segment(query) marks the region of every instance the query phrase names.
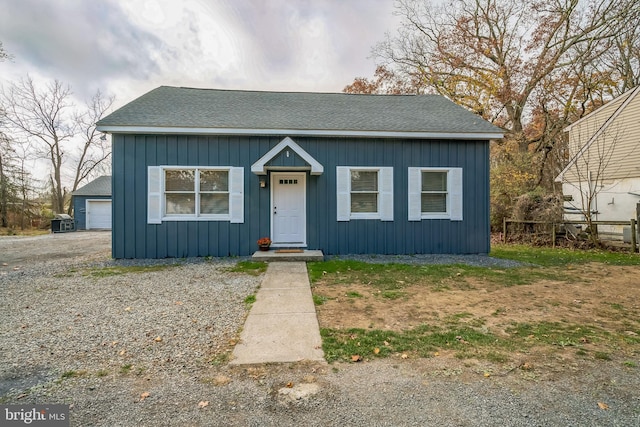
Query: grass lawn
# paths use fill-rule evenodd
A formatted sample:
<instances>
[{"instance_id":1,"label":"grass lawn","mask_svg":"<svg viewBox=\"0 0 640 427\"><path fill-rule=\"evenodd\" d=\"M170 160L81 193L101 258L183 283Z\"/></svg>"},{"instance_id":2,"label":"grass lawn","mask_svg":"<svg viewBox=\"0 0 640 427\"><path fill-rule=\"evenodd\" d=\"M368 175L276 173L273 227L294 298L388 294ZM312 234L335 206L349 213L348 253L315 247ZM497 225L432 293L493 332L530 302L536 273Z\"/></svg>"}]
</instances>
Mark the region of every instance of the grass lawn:
<instances>
[{"instance_id":1,"label":"grass lawn","mask_svg":"<svg viewBox=\"0 0 640 427\"><path fill-rule=\"evenodd\" d=\"M524 358L544 358L560 354L565 357L610 361L617 360L629 367L640 363L640 304L637 300L640 254L541 248L522 245L495 245L490 256L520 261L528 264L513 268L487 268L462 265L432 265L374 264L346 260L309 263L308 267L323 340L323 347L327 361L346 361L385 357L430 357L445 354L461 359L480 359L503 364Z\"/></svg>"}]
</instances>

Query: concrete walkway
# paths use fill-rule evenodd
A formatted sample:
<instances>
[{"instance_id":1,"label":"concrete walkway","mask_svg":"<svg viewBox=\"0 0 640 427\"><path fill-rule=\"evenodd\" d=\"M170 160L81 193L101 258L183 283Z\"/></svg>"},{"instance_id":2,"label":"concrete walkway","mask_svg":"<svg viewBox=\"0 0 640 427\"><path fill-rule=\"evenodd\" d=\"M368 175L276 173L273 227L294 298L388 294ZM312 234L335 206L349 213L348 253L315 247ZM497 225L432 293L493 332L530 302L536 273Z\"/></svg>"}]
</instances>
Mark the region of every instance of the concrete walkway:
<instances>
[{"instance_id":1,"label":"concrete walkway","mask_svg":"<svg viewBox=\"0 0 640 427\"><path fill-rule=\"evenodd\" d=\"M231 364L251 364L275 362L294 362L304 360L324 360L318 324L305 262L270 262L268 268L241 334L240 341L234 349Z\"/></svg>"}]
</instances>

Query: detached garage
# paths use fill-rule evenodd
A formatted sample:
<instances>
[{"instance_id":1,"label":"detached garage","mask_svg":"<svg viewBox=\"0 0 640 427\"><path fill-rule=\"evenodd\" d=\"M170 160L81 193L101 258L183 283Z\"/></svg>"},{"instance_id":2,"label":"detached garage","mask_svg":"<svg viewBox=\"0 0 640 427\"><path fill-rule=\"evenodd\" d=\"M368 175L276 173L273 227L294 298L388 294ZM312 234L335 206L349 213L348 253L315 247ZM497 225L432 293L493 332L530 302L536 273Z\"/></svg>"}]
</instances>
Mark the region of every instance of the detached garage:
<instances>
[{"instance_id":1,"label":"detached garage","mask_svg":"<svg viewBox=\"0 0 640 427\"><path fill-rule=\"evenodd\" d=\"M72 193L72 199L76 229L80 230L103 229L112 229L112 223L111 183L111 176L101 176Z\"/></svg>"}]
</instances>

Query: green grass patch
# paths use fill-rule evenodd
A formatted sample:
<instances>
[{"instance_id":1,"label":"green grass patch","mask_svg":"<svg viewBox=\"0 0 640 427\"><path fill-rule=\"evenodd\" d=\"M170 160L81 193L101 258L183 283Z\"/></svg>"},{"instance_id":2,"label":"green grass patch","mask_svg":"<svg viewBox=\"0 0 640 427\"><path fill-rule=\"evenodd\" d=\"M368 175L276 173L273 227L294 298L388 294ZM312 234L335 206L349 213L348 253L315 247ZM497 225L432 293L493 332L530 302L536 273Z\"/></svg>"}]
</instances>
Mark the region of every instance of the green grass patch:
<instances>
[{"instance_id":1,"label":"green grass patch","mask_svg":"<svg viewBox=\"0 0 640 427\"><path fill-rule=\"evenodd\" d=\"M231 353L230 351L226 351L216 354L209 362L210 364L217 367L226 365L229 361L231 357Z\"/></svg>"},{"instance_id":2,"label":"green grass patch","mask_svg":"<svg viewBox=\"0 0 640 427\"><path fill-rule=\"evenodd\" d=\"M539 322L537 323L517 323L506 329L506 332L512 335L512 337L526 340L532 343L555 345L563 347L571 346L575 346L587 341L597 341L611 338L610 334L604 330L593 326L583 325L568 324L557 322Z\"/></svg>"},{"instance_id":3,"label":"green grass patch","mask_svg":"<svg viewBox=\"0 0 640 427\"><path fill-rule=\"evenodd\" d=\"M81 373L77 371L71 370L62 372L61 379L67 379L76 377L81 375Z\"/></svg>"},{"instance_id":4,"label":"green grass patch","mask_svg":"<svg viewBox=\"0 0 640 427\"><path fill-rule=\"evenodd\" d=\"M506 355L498 352L492 351L488 351L484 356L485 359L491 362L496 363L506 363L511 359Z\"/></svg>"},{"instance_id":5,"label":"green grass patch","mask_svg":"<svg viewBox=\"0 0 640 427\"><path fill-rule=\"evenodd\" d=\"M592 262L603 263L613 265L640 265L640 256L637 254L621 252L614 252L602 250L585 250L561 248L553 248L535 247L527 245L517 244L497 244L492 246L491 256L496 258L509 259L527 263L550 267L555 266L564 266L570 264L582 264Z\"/></svg>"},{"instance_id":6,"label":"green grass patch","mask_svg":"<svg viewBox=\"0 0 640 427\"><path fill-rule=\"evenodd\" d=\"M510 360L509 355L517 351L525 351L536 346L546 346L550 348L562 348L575 347L577 356L590 356L599 360L612 360L611 353L602 351L590 353L581 347L587 343L603 343L613 350L621 341L626 342L623 336L610 333L598 327L550 322L528 323L517 323L506 330L511 336L507 338L500 337L478 326L463 322L473 321L466 312L448 317L446 326L422 325L409 330L395 331L372 329L339 329L321 328L324 355L328 362L339 361L350 361L353 355L359 355L365 359L381 358L404 353L410 353L418 357L431 357L434 352L442 350L453 350L458 359L477 358L496 363L505 363Z\"/></svg>"},{"instance_id":7,"label":"green grass patch","mask_svg":"<svg viewBox=\"0 0 640 427\"><path fill-rule=\"evenodd\" d=\"M458 289L467 290L472 288L467 279L473 278L478 280L503 286L512 286L529 284L542 279L558 280L569 279L570 276L562 272L545 270L535 267L507 268L493 268L462 265L427 265L387 264L377 264L348 260L330 260L332 261L308 263L309 276L312 283L316 283L322 280L337 285L358 283L369 285L375 289L382 291L389 291L400 290L410 285L419 284L429 286L432 291L444 291L452 289Z\"/></svg>"},{"instance_id":8,"label":"green grass patch","mask_svg":"<svg viewBox=\"0 0 640 427\"><path fill-rule=\"evenodd\" d=\"M358 292L354 291L350 291L346 293L346 296L349 298L361 298L364 296Z\"/></svg>"},{"instance_id":9,"label":"green grass patch","mask_svg":"<svg viewBox=\"0 0 640 427\"><path fill-rule=\"evenodd\" d=\"M321 328L325 357L328 362L340 360L349 361L353 355L359 355L365 358L376 358L387 357L399 353L413 353L420 357L431 357L435 351L442 349L450 349L473 352L474 357L483 357L484 351L478 351L479 348L488 348L497 346L506 348L510 347L508 343L490 333L484 333L468 327L459 327L447 329L428 325L422 325L413 329L402 331L351 329L344 330Z\"/></svg>"},{"instance_id":10,"label":"green grass patch","mask_svg":"<svg viewBox=\"0 0 640 427\"><path fill-rule=\"evenodd\" d=\"M387 290L380 293L381 297L388 299L394 300L406 297L408 293L396 290Z\"/></svg>"},{"instance_id":11,"label":"green grass patch","mask_svg":"<svg viewBox=\"0 0 640 427\"><path fill-rule=\"evenodd\" d=\"M131 370L133 366L132 364L126 364L120 367L120 373L125 375L131 372Z\"/></svg>"},{"instance_id":12,"label":"green grass patch","mask_svg":"<svg viewBox=\"0 0 640 427\"><path fill-rule=\"evenodd\" d=\"M312 295L314 305L319 306L323 305L328 299L327 297L315 294Z\"/></svg>"},{"instance_id":13,"label":"green grass patch","mask_svg":"<svg viewBox=\"0 0 640 427\"><path fill-rule=\"evenodd\" d=\"M89 269L89 275L96 277L106 277L134 273L145 273L162 271L182 265L180 264L159 264L155 265L149 265L113 266Z\"/></svg>"},{"instance_id":14,"label":"green grass patch","mask_svg":"<svg viewBox=\"0 0 640 427\"><path fill-rule=\"evenodd\" d=\"M631 361L624 361L623 364L625 367L632 368L636 368L637 366L637 364L635 362Z\"/></svg>"},{"instance_id":15,"label":"green grass patch","mask_svg":"<svg viewBox=\"0 0 640 427\"><path fill-rule=\"evenodd\" d=\"M244 300L244 303L249 306L256 302L256 295L254 294L250 294L252 295L248 295Z\"/></svg>"},{"instance_id":16,"label":"green grass patch","mask_svg":"<svg viewBox=\"0 0 640 427\"><path fill-rule=\"evenodd\" d=\"M595 352L594 356L596 359L608 361L612 360L610 354L606 352Z\"/></svg>"},{"instance_id":17,"label":"green grass patch","mask_svg":"<svg viewBox=\"0 0 640 427\"><path fill-rule=\"evenodd\" d=\"M252 275L257 276L267 271L268 264L266 262L256 261L238 261L234 267L230 268L230 272L240 272Z\"/></svg>"}]
</instances>

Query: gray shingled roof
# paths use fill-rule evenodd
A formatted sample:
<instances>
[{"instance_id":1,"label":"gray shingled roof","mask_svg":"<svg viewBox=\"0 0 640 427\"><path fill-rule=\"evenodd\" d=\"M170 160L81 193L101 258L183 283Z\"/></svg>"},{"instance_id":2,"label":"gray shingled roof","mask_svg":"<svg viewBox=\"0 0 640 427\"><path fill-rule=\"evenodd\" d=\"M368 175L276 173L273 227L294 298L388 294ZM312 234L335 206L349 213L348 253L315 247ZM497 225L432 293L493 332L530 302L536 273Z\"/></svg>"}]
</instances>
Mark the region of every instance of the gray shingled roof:
<instances>
[{"instance_id":1,"label":"gray shingled roof","mask_svg":"<svg viewBox=\"0 0 640 427\"><path fill-rule=\"evenodd\" d=\"M122 127L187 128L262 130L343 131L398 132L489 133L503 133L502 130L445 98L437 95L360 95L337 93L270 92L183 88L163 86L153 90L129 103L98 122L98 129L105 131L123 131Z\"/></svg>"},{"instance_id":2,"label":"gray shingled roof","mask_svg":"<svg viewBox=\"0 0 640 427\"><path fill-rule=\"evenodd\" d=\"M99 177L73 192L72 193L73 196L112 196L111 185L111 176L101 176Z\"/></svg>"}]
</instances>

